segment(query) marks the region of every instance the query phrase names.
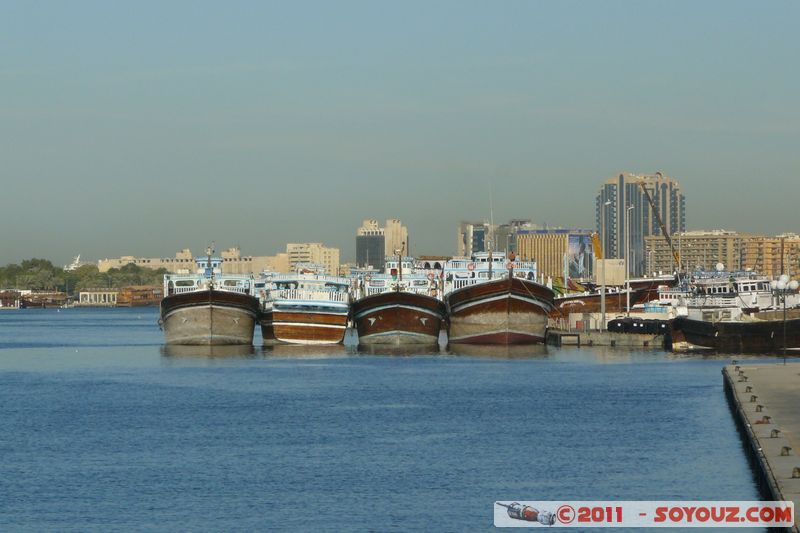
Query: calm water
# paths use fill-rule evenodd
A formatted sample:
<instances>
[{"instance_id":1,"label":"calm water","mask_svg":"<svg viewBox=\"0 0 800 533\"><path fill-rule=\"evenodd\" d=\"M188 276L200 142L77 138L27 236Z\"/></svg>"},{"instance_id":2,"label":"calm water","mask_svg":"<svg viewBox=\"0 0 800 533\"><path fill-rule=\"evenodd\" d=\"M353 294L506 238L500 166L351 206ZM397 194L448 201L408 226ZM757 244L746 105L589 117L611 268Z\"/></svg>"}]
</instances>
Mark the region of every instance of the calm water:
<instances>
[{"instance_id":1,"label":"calm water","mask_svg":"<svg viewBox=\"0 0 800 533\"><path fill-rule=\"evenodd\" d=\"M491 529L495 499L707 499L747 500L760 498L722 391L720 369L729 359L675 358L659 352L626 352L587 348L428 354L361 354L346 348L310 349L285 347L239 351L164 350L155 310L68 310L0 311L0 530L139 530L470 531Z\"/></svg>"}]
</instances>

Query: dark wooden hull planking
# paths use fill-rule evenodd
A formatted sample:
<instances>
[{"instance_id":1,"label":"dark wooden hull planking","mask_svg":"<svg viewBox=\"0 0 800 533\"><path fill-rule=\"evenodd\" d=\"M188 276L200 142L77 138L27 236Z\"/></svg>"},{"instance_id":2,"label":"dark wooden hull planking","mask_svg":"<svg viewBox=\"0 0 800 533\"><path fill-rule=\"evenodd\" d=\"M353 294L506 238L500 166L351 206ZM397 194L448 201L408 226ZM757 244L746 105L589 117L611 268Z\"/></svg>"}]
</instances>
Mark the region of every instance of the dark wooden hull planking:
<instances>
[{"instance_id":1,"label":"dark wooden hull planking","mask_svg":"<svg viewBox=\"0 0 800 533\"><path fill-rule=\"evenodd\" d=\"M263 342L268 345L278 343L303 344L338 344L343 342L347 326L348 314L347 310L326 312L285 310L272 309L263 312L260 320Z\"/></svg>"},{"instance_id":2,"label":"dark wooden hull planking","mask_svg":"<svg viewBox=\"0 0 800 533\"><path fill-rule=\"evenodd\" d=\"M449 343L485 344L535 344L544 342L548 316L554 308L554 295L552 290L535 282L518 278L492 280L458 289L447 295L447 305L449 312Z\"/></svg>"},{"instance_id":3,"label":"dark wooden hull planking","mask_svg":"<svg viewBox=\"0 0 800 533\"><path fill-rule=\"evenodd\" d=\"M202 290L166 296L161 302L160 322L165 334L166 344L189 345L231 345L252 344L255 322L258 316L259 306L258 299L252 296L234 292L213 290Z\"/></svg>"},{"instance_id":4,"label":"dark wooden hull planking","mask_svg":"<svg viewBox=\"0 0 800 533\"><path fill-rule=\"evenodd\" d=\"M565 318L571 313L601 313L601 296L598 292L590 294L570 295L558 297L554 299L554 309L551 314L551 318ZM606 313L612 316L626 312L628 303L626 295L626 292L615 292L611 293L607 292L605 300ZM632 307L637 304L644 303L650 300L644 300L649 294L648 289L631 289L630 306Z\"/></svg>"},{"instance_id":5,"label":"dark wooden hull planking","mask_svg":"<svg viewBox=\"0 0 800 533\"><path fill-rule=\"evenodd\" d=\"M410 292L392 291L365 297L355 302L352 308L352 315L359 338L359 344L389 344L394 345L417 344L437 345L442 324L446 316L446 308L444 303L434 297Z\"/></svg>"}]
</instances>

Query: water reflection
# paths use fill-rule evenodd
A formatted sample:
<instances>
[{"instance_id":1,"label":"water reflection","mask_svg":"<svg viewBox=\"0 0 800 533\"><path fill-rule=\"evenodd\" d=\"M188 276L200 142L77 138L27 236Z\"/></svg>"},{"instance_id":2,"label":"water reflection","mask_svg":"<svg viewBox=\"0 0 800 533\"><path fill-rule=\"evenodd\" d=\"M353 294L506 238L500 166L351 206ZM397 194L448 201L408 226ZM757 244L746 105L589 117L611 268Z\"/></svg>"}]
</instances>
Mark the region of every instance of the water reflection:
<instances>
[{"instance_id":1,"label":"water reflection","mask_svg":"<svg viewBox=\"0 0 800 533\"><path fill-rule=\"evenodd\" d=\"M160 349L161 355L165 357L187 357L206 358L251 358L255 356L257 350L251 345L224 345L214 346L192 345L162 345Z\"/></svg>"},{"instance_id":2,"label":"water reflection","mask_svg":"<svg viewBox=\"0 0 800 533\"><path fill-rule=\"evenodd\" d=\"M274 345L266 345L261 348L261 352L264 357L275 357L284 358L307 359L338 358L356 354L356 349L352 346L346 346L341 344L333 345L307 345L285 344L276 344Z\"/></svg>"},{"instance_id":3,"label":"water reflection","mask_svg":"<svg viewBox=\"0 0 800 533\"><path fill-rule=\"evenodd\" d=\"M439 344L428 345L426 344L411 344L409 345L358 345L358 353L362 355L391 356L402 357L440 355L441 351Z\"/></svg>"},{"instance_id":4,"label":"water reflection","mask_svg":"<svg viewBox=\"0 0 800 533\"><path fill-rule=\"evenodd\" d=\"M549 356L547 346L542 344L532 345L485 345L463 344L449 344L445 353L450 355L505 359L547 359Z\"/></svg>"}]
</instances>

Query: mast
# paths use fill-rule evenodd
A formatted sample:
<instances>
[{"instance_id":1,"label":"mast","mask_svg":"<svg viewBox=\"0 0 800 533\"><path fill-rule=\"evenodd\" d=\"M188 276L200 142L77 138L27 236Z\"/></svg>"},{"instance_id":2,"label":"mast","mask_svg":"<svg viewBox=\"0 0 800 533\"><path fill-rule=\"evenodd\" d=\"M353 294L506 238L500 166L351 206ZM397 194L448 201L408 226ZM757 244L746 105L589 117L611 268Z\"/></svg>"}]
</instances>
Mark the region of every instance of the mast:
<instances>
[{"instance_id":1,"label":"mast","mask_svg":"<svg viewBox=\"0 0 800 533\"><path fill-rule=\"evenodd\" d=\"M493 257L492 252L493 236L493 190L491 182L490 184L490 224L489 229L488 252L489 267L488 274L488 279L491 280L493 273Z\"/></svg>"},{"instance_id":2,"label":"mast","mask_svg":"<svg viewBox=\"0 0 800 533\"><path fill-rule=\"evenodd\" d=\"M212 240L211 246L207 247L206 251L207 253L207 262L206 266L210 274L211 284L210 286L213 290L214 282L214 270L212 266L211 257L214 252L214 243Z\"/></svg>"}]
</instances>

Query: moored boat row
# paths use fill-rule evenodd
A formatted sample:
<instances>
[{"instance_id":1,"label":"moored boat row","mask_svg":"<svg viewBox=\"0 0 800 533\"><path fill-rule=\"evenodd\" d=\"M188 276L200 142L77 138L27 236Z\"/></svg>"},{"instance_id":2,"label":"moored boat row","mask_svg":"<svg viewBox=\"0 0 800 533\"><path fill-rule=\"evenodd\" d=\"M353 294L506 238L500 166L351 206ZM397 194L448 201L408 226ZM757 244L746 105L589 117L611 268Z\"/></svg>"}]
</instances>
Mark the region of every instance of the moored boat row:
<instances>
[{"instance_id":1,"label":"moored boat row","mask_svg":"<svg viewBox=\"0 0 800 533\"><path fill-rule=\"evenodd\" d=\"M221 273L221 260L209 249L206 257L197 260L198 270L191 274L165 274L160 322L168 345L252 345L255 324L260 325L263 344L342 344L349 326L357 332L361 346L437 345L443 331L451 344L536 344L544 342L549 319L561 320L577 313L585 317L601 310L600 292L592 291L558 296L537 277L536 264L492 252L425 265L408 257L387 257L385 273L365 270L348 277L329 276L313 265L304 265L294 274L232 275ZM670 338L673 351L722 351L760 353L800 349L800 299L796 283L785 279L773 281L755 274L717 272L690 278L676 278L676 283L648 280L606 292L605 311L613 316L638 306L661 307L671 319Z\"/></svg>"},{"instance_id":2,"label":"moored boat row","mask_svg":"<svg viewBox=\"0 0 800 533\"><path fill-rule=\"evenodd\" d=\"M329 276L312 266L303 266L294 274L265 273L261 278L221 275L218 259L212 258L209 249L208 258L198 262L199 270L195 275L165 275L165 296L161 306L161 321L167 344L251 344L253 324L259 321L264 344L335 344L342 343L349 323L357 331L360 343L366 345L438 344L441 330L447 331L450 343L495 344L535 344L544 342L548 315L554 310L554 292L536 281L536 263L519 263L501 253L478 254L471 258L457 258L432 268L421 267L410 258L388 258L386 272L360 272L349 278Z\"/></svg>"}]
</instances>

